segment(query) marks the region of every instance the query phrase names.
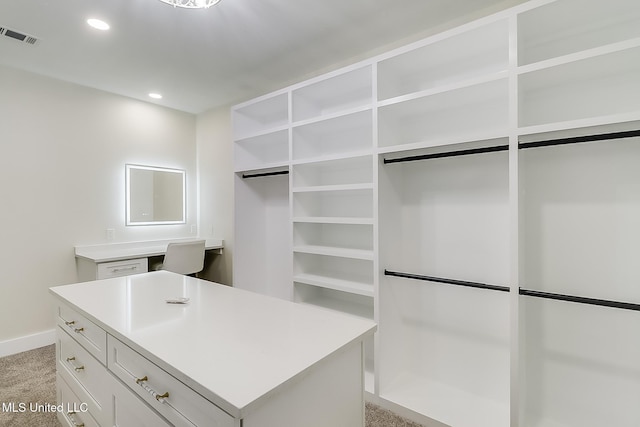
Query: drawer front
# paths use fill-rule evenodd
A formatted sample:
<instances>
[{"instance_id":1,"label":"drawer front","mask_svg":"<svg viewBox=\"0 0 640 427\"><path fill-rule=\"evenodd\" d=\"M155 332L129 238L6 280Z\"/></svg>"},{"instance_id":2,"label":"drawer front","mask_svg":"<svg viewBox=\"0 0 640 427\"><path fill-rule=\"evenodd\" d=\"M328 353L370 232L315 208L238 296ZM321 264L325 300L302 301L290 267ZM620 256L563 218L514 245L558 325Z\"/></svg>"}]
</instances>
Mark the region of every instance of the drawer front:
<instances>
[{"instance_id":1,"label":"drawer front","mask_svg":"<svg viewBox=\"0 0 640 427\"><path fill-rule=\"evenodd\" d=\"M108 365L109 369L146 402L172 423L177 426L234 427L234 419L229 415L175 378L112 336L108 336L108 343L109 350Z\"/></svg>"},{"instance_id":2,"label":"drawer front","mask_svg":"<svg viewBox=\"0 0 640 427\"><path fill-rule=\"evenodd\" d=\"M65 332L59 327L58 334L58 350L57 371L69 385L78 384L75 388L75 394L85 402L93 417L104 423L108 419L110 396L107 388L105 388L109 375L106 368Z\"/></svg>"},{"instance_id":3,"label":"drawer front","mask_svg":"<svg viewBox=\"0 0 640 427\"><path fill-rule=\"evenodd\" d=\"M138 258L140 259L135 259L101 263L97 265L97 279L104 279L124 276L148 272L148 258Z\"/></svg>"},{"instance_id":4,"label":"drawer front","mask_svg":"<svg viewBox=\"0 0 640 427\"><path fill-rule=\"evenodd\" d=\"M85 349L100 361L104 365L106 365L106 332L88 319L67 305L60 303L57 308L57 324L64 330Z\"/></svg>"},{"instance_id":5,"label":"drawer front","mask_svg":"<svg viewBox=\"0 0 640 427\"><path fill-rule=\"evenodd\" d=\"M113 413L114 419L111 425L121 427L170 427L171 425L152 410L131 391L114 378L110 376L109 388L112 392L113 406Z\"/></svg>"},{"instance_id":6,"label":"drawer front","mask_svg":"<svg viewBox=\"0 0 640 427\"><path fill-rule=\"evenodd\" d=\"M63 426L68 427L99 427L99 423L93 418L84 401L77 396L69 385L58 374L57 379L57 404L62 406L62 411L58 411L58 419Z\"/></svg>"}]
</instances>

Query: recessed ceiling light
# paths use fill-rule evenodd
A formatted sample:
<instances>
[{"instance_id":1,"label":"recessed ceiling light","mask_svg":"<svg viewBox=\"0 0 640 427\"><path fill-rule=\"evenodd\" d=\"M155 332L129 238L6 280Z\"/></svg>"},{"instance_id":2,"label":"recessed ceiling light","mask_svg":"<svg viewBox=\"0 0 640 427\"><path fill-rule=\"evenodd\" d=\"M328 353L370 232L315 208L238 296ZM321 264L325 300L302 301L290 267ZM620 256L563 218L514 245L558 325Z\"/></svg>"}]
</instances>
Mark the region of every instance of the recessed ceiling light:
<instances>
[{"instance_id":1,"label":"recessed ceiling light","mask_svg":"<svg viewBox=\"0 0 640 427\"><path fill-rule=\"evenodd\" d=\"M154 99L161 99L162 97L162 95L158 93L149 93L148 96Z\"/></svg>"},{"instance_id":2,"label":"recessed ceiling light","mask_svg":"<svg viewBox=\"0 0 640 427\"><path fill-rule=\"evenodd\" d=\"M99 30L103 30L104 31L109 29L111 27L107 23L101 20L92 18L87 20L87 23L92 27Z\"/></svg>"}]
</instances>

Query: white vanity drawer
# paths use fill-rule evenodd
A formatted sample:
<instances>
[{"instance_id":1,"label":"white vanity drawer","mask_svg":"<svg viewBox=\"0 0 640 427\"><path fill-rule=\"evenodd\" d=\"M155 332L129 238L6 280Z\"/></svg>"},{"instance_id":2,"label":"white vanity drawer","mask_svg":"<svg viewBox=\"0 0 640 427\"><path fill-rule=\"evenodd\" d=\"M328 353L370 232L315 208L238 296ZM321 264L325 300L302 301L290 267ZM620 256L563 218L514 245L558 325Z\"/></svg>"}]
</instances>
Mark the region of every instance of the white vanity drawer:
<instances>
[{"instance_id":1,"label":"white vanity drawer","mask_svg":"<svg viewBox=\"0 0 640 427\"><path fill-rule=\"evenodd\" d=\"M77 396L72 389L59 374L57 377L57 399L58 405L62 405L62 411L58 411L58 419L63 426L70 427L99 427L98 422L93 418L84 401Z\"/></svg>"},{"instance_id":2,"label":"white vanity drawer","mask_svg":"<svg viewBox=\"0 0 640 427\"><path fill-rule=\"evenodd\" d=\"M109 425L120 427L172 427L169 423L152 410L143 402L130 390L123 385L116 379L110 375L110 380L108 388L111 392L113 403L113 423Z\"/></svg>"},{"instance_id":3,"label":"white vanity drawer","mask_svg":"<svg viewBox=\"0 0 640 427\"><path fill-rule=\"evenodd\" d=\"M106 365L106 332L84 316L68 306L64 304L59 304L57 308L57 323L64 330L104 365Z\"/></svg>"},{"instance_id":4,"label":"white vanity drawer","mask_svg":"<svg viewBox=\"0 0 640 427\"><path fill-rule=\"evenodd\" d=\"M152 407L176 426L234 427L235 423L232 417L172 376L112 336L108 336L109 355L108 360L108 368L129 387Z\"/></svg>"},{"instance_id":5,"label":"white vanity drawer","mask_svg":"<svg viewBox=\"0 0 640 427\"><path fill-rule=\"evenodd\" d=\"M104 279L124 276L148 272L148 258L137 258L139 259L134 259L101 263L97 265L97 279Z\"/></svg>"},{"instance_id":6,"label":"white vanity drawer","mask_svg":"<svg viewBox=\"0 0 640 427\"><path fill-rule=\"evenodd\" d=\"M58 333L58 350L57 371L69 385L78 384L74 389L76 394L82 401L86 403L90 413L103 424L107 425L109 420L110 396L109 391L105 385L109 379L109 375L105 367L59 327Z\"/></svg>"}]
</instances>

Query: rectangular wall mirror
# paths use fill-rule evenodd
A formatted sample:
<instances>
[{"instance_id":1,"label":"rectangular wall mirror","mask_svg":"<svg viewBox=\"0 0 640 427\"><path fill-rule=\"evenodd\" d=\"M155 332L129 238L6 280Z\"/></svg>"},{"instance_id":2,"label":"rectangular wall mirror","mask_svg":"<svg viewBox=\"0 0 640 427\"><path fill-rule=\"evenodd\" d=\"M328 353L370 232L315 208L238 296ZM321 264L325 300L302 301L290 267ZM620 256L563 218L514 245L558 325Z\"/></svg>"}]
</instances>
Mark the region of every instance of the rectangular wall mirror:
<instances>
[{"instance_id":1,"label":"rectangular wall mirror","mask_svg":"<svg viewBox=\"0 0 640 427\"><path fill-rule=\"evenodd\" d=\"M126 225L152 225L181 224L186 222L186 199L185 195L186 183L186 174L185 170L126 164Z\"/></svg>"}]
</instances>

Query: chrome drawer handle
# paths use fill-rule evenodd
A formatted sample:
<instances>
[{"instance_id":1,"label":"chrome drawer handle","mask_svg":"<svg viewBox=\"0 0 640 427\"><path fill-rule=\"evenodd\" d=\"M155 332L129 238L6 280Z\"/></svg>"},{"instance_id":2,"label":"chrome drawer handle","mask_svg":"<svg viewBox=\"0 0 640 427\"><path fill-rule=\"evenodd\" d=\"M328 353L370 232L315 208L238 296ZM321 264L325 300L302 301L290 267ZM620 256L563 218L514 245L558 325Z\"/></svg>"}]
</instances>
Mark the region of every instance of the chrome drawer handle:
<instances>
[{"instance_id":1,"label":"chrome drawer handle","mask_svg":"<svg viewBox=\"0 0 640 427\"><path fill-rule=\"evenodd\" d=\"M83 329L85 328L81 327L79 328L75 328L74 331L75 333L79 333L85 330Z\"/></svg>"},{"instance_id":2,"label":"chrome drawer handle","mask_svg":"<svg viewBox=\"0 0 640 427\"><path fill-rule=\"evenodd\" d=\"M66 360L74 369L77 372L85 369L84 365L80 366L76 366L71 362L76 360L75 356L71 357L66 358Z\"/></svg>"},{"instance_id":3,"label":"chrome drawer handle","mask_svg":"<svg viewBox=\"0 0 640 427\"><path fill-rule=\"evenodd\" d=\"M132 267L113 268L111 271L114 273L116 273L122 271L133 271L137 269L139 267L135 266L130 266Z\"/></svg>"},{"instance_id":4,"label":"chrome drawer handle","mask_svg":"<svg viewBox=\"0 0 640 427\"><path fill-rule=\"evenodd\" d=\"M64 325L71 326L75 324L75 320L73 321L67 321L63 322L66 324Z\"/></svg>"}]
</instances>

